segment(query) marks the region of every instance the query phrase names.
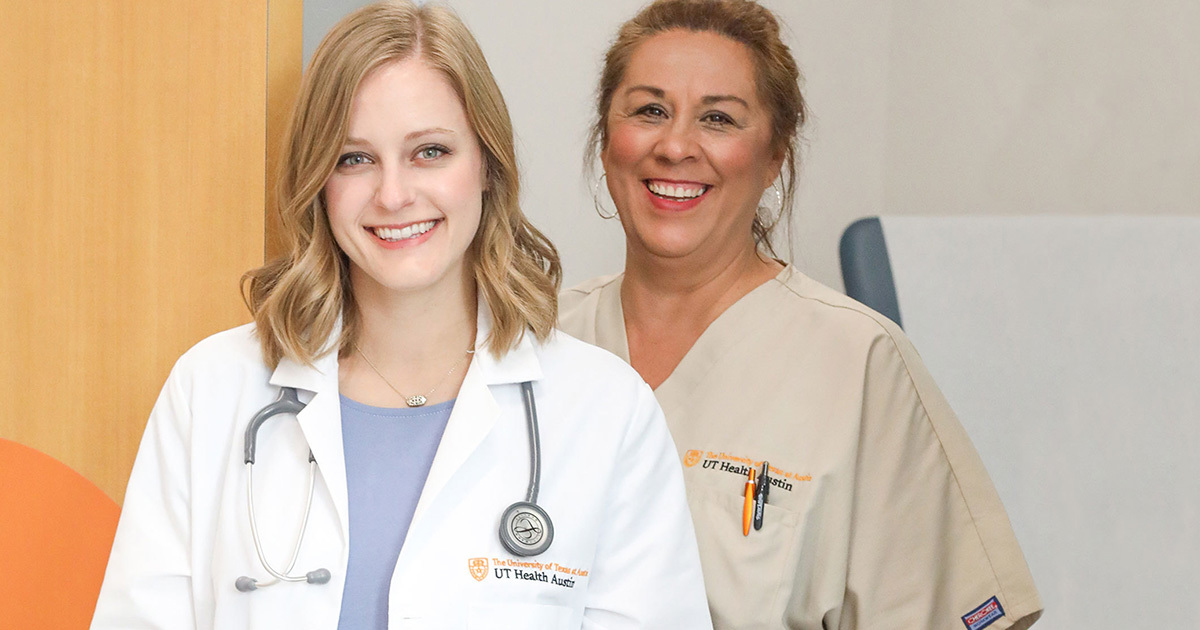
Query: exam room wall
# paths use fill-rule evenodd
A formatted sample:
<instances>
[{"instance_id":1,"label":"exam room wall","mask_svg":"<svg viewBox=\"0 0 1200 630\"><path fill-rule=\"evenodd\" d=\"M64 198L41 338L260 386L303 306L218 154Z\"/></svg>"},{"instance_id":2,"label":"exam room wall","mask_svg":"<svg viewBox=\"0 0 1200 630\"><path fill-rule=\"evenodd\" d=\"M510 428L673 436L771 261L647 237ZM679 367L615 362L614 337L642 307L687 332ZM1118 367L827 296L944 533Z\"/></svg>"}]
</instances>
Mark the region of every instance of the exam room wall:
<instances>
[{"instance_id":1,"label":"exam room wall","mask_svg":"<svg viewBox=\"0 0 1200 630\"><path fill-rule=\"evenodd\" d=\"M790 257L817 280L841 289L836 243L846 225L864 215L951 215L1070 214L1200 215L1200 71L1200 4L1193 0L1023 1L1016 2L764 0L787 24L786 38L801 62L812 112ZM553 240L563 256L566 285L622 269L624 248L619 224L597 218L580 163L601 56L618 25L637 11L643 1L449 0L476 34L505 95L515 124L524 185L523 208ZM327 29L362 0L309 0L305 4L305 60Z\"/></svg>"},{"instance_id":2,"label":"exam room wall","mask_svg":"<svg viewBox=\"0 0 1200 630\"><path fill-rule=\"evenodd\" d=\"M176 357L203 337L249 320L238 294L239 275L262 261L268 162L301 70L301 0L61 0L51 3L0 1L0 112L0 322L0 437L31 446L68 464L120 503L150 409Z\"/></svg>"}]
</instances>

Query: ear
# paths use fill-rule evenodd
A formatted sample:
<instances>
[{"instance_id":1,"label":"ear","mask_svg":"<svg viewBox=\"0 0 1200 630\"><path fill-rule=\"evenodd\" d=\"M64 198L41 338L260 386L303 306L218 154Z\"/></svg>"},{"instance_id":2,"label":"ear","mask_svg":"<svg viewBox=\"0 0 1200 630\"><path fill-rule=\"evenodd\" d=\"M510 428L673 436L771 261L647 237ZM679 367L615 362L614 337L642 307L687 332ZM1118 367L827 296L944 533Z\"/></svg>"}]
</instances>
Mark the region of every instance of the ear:
<instances>
[{"instance_id":1,"label":"ear","mask_svg":"<svg viewBox=\"0 0 1200 630\"><path fill-rule=\"evenodd\" d=\"M763 172L764 180L762 184L764 190L772 185L779 178L786 155L785 149L781 148L775 152L768 164L768 168Z\"/></svg>"},{"instance_id":2,"label":"ear","mask_svg":"<svg viewBox=\"0 0 1200 630\"><path fill-rule=\"evenodd\" d=\"M602 140L599 152L599 158L602 171L606 173L609 167L609 163L608 144Z\"/></svg>"}]
</instances>

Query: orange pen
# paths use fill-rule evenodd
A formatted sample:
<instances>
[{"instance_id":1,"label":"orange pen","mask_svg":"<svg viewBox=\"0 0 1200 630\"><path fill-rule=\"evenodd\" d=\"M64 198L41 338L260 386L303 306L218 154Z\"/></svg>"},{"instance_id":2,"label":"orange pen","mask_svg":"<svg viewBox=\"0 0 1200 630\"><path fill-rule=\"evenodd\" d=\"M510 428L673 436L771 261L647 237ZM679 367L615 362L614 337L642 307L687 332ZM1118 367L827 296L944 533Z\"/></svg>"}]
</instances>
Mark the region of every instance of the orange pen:
<instances>
[{"instance_id":1,"label":"orange pen","mask_svg":"<svg viewBox=\"0 0 1200 630\"><path fill-rule=\"evenodd\" d=\"M754 468L750 467L746 484L745 493L745 500L743 514L743 535L748 537L753 518L756 472Z\"/></svg>"}]
</instances>

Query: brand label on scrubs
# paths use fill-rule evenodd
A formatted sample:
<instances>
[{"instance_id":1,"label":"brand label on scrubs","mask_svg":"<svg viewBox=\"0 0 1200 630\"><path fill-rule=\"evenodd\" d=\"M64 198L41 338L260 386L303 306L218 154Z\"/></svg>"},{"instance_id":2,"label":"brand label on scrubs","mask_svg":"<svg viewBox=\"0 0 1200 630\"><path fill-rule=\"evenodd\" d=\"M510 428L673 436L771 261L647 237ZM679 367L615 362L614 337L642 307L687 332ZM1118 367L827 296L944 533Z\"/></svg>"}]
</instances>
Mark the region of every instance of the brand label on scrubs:
<instances>
[{"instance_id":1,"label":"brand label on scrubs","mask_svg":"<svg viewBox=\"0 0 1200 630\"><path fill-rule=\"evenodd\" d=\"M698 466L703 470L728 473L744 479L752 467L757 470L761 467L763 460L733 455L725 452L690 450L685 453L684 462L685 467L690 468ZM799 474L770 466L770 480L772 489L777 489L790 492L794 489L794 484L798 482L810 482L812 476Z\"/></svg>"},{"instance_id":2,"label":"brand label on scrubs","mask_svg":"<svg viewBox=\"0 0 1200 630\"><path fill-rule=\"evenodd\" d=\"M1004 616L1004 611L1002 607L995 596L993 596L983 604L966 615L961 618L968 630L980 630L990 625L996 620Z\"/></svg>"},{"instance_id":3,"label":"brand label on scrubs","mask_svg":"<svg viewBox=\"0 0 1200 630\"><path fill-rule=\"evenodd\" d=\"M577 578L588 577L588 570L568 567L552 562L528 561L513 559L491 558L489 563L489 558L470 558L467 564L473 578L482 582L489 574L496 579L539 582L566 588L574 588ZM493 567L488 572L489 564Z\"/></svg>"}]
</instances>

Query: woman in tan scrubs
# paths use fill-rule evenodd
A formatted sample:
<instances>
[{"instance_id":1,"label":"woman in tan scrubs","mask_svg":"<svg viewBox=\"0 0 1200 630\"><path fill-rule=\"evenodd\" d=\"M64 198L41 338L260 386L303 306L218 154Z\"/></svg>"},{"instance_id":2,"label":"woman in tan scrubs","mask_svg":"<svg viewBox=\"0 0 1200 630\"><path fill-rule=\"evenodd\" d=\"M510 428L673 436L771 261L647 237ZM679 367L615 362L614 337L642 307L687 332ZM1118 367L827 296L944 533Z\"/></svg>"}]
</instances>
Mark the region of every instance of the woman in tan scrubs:
<instances>
[{"instance_id":1,"label":"woman in tan scrubs","mask_svg":"<svg viewBox=\"0 0 1200 630\"><path fill-rule=\"evenodd\" d=\"M659 0L622 26L606 58L600 83L591 155L597 155L627 241L625 273L584 283L561 296L561 328L623 357L655 388L685 467L689 501L698 535L711 611L717 628L968 628L1027 628L1040 616L1041 604L1003 507L971 443L909 342L892 322L772 257L771 227L789 212L796 179L797 138L806 116L797 67L770 11L746 0ZM759 510L760 483L747 484L749 471L761 472L768 461L769 489Z\"/></svg>"}]
</instances>

